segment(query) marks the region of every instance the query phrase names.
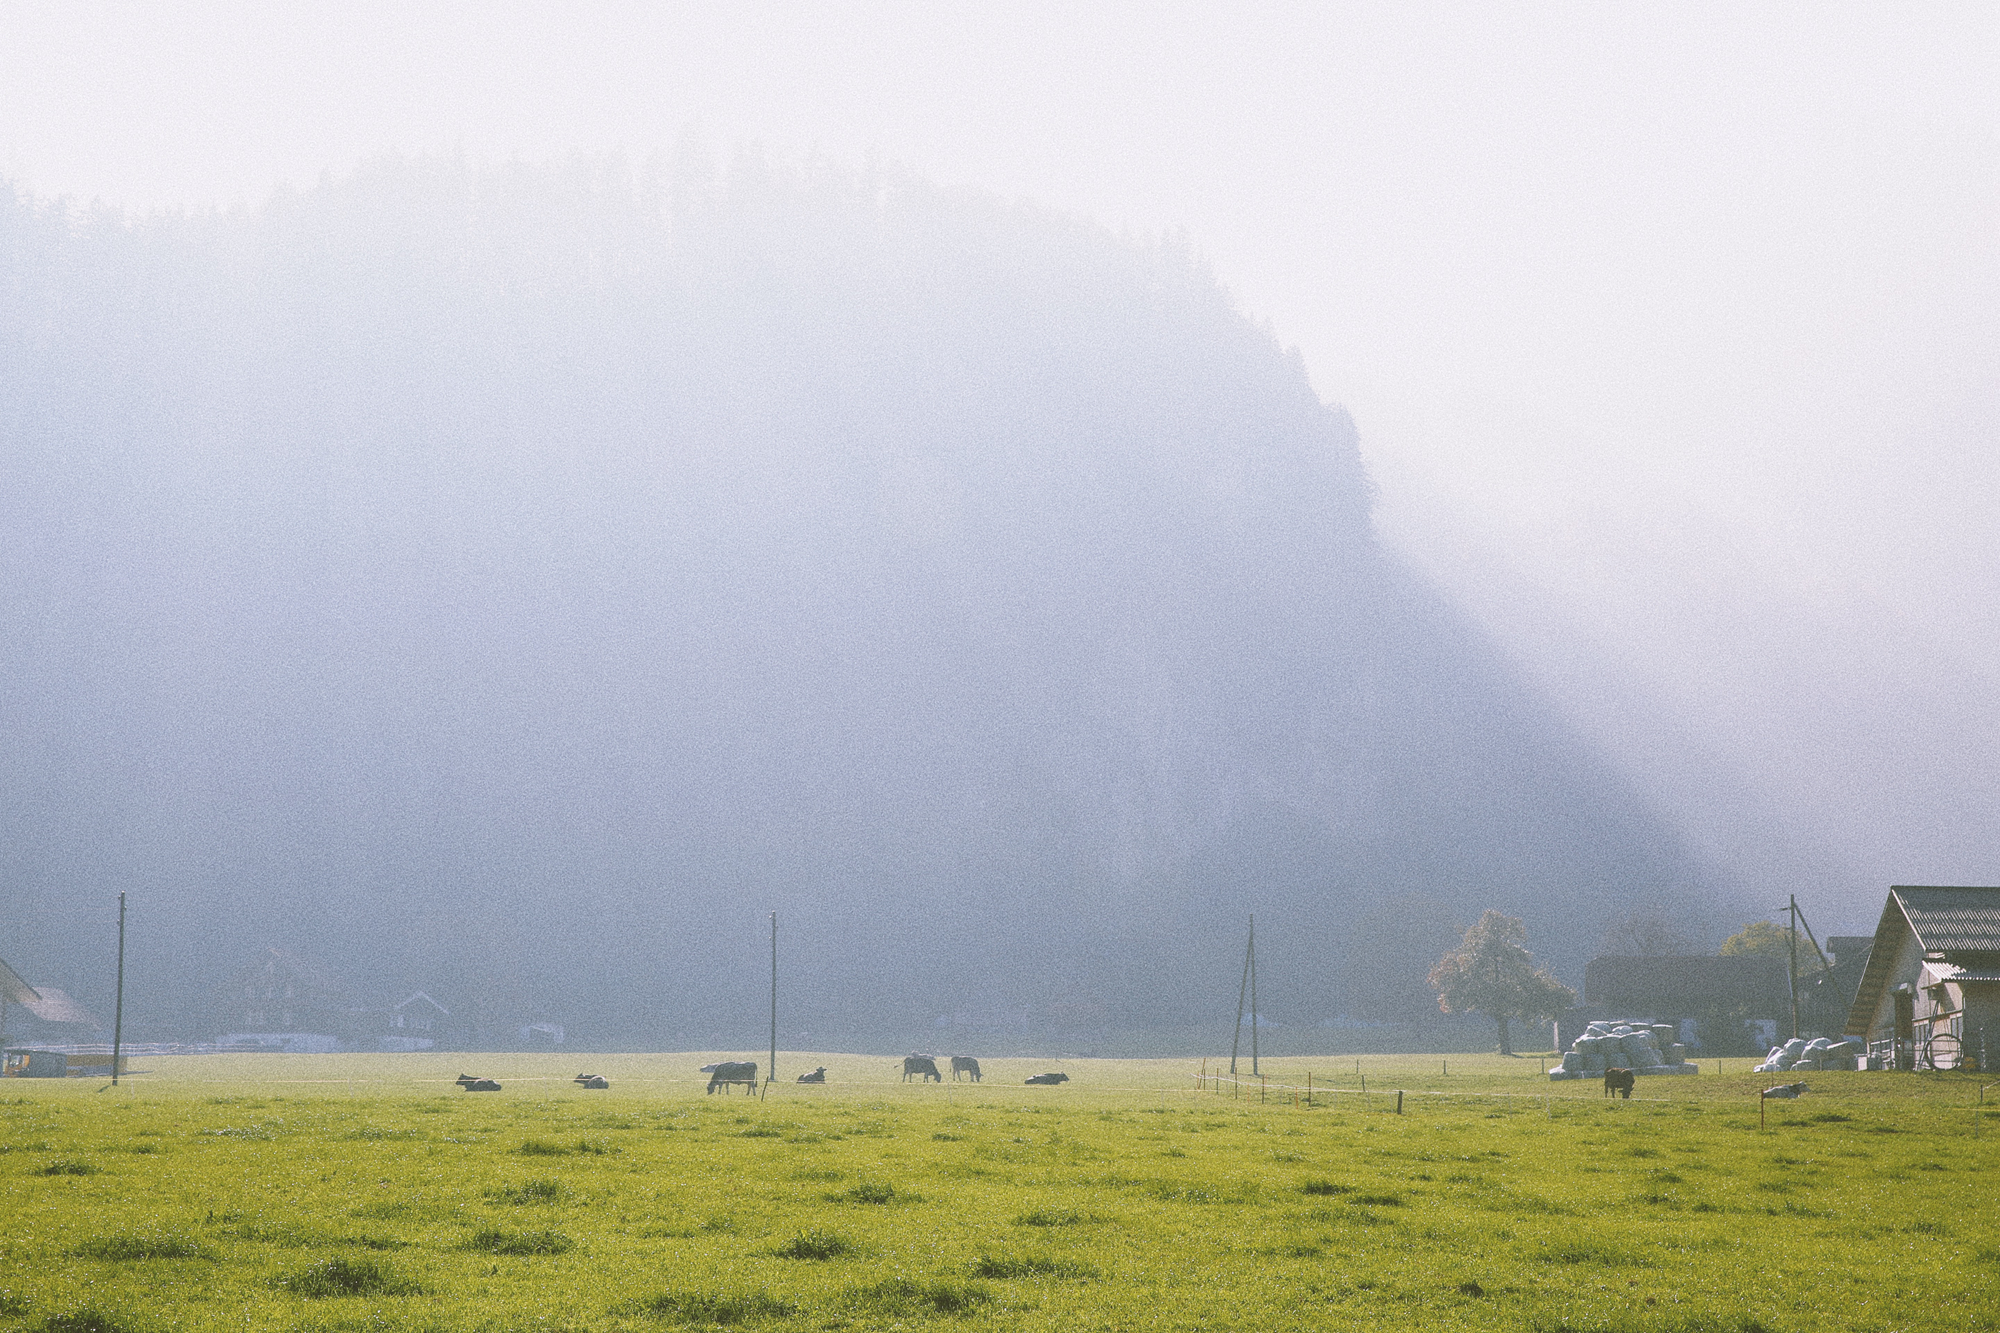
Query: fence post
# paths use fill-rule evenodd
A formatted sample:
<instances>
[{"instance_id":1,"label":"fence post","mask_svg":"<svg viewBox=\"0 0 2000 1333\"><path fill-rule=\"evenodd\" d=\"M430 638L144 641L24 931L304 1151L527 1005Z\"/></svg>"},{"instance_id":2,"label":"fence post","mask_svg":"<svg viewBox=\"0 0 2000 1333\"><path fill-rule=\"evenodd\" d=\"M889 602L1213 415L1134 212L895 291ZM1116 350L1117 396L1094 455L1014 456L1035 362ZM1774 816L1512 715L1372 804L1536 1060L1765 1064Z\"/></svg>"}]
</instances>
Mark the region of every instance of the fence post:
<instances>
[{"instance_id":1,"label":"fence post","mask_svg":"<svg viewBox=\"0 0 2000 1333\"><path fill-rule=\"evenodd\" d=\"M1403 1112L1403 1100L1404 1094L1402 1090L1398 1090L1397 1094L1396 1109L1396 1114L1401 1115Z\"/></svg>"}]
</instances>

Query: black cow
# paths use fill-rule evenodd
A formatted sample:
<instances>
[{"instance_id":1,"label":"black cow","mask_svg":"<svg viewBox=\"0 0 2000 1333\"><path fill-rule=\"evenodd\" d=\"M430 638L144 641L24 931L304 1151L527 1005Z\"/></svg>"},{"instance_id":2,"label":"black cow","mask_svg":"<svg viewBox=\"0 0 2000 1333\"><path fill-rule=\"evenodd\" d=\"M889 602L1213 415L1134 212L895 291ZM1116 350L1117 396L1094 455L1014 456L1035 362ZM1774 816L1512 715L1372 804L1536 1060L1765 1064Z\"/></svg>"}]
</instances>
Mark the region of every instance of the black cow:
<instances>
[{"instance_id":1,"label":"black cow","mask_svg":"<svg viewBox=\"0 0 2000 1333\"><path fill-rule=\"evenodd\" d=\"M727 1087L732 1084L743 1084L750 1091L756 1091L758 1079L756 1062L721 1062L712 1066L704 1067L704 1072L711 1072L711 1078L707 1086L707 1092L711 1094L721 1087L727 1096Z\"/></svg>"},{"instance_id":2,"label":"black cow","mask_svg":"<svg viewBox=\"0 0 2000 1333\"><path fill-rule=\"evenodd\" d=\"M956 1082L962 1074L968 1075L972 1081L979 1082L983 1079L978 1059L973 1057L953 1055L950 1060L951 1073Z\"/></svg>"},{"instance_id":3,"label":"black cow","mask_svg":"<svg viewBox=\"0 0 2000 1333\"><path fill-rule=\"evenodd\" d=\"M803 1084L826 1084L826 1071L824 1067L818 1067L813 1072L798 1076L796 1082Z\"/></svg>"},{"instance_id":4,"label":"black cow","mask_svg":"<svg viewBox=\"0 0 2000 1333\"><path fill-rule=\"evenodd\" d=\"M496 1081L490 1079L480 1078L461 1074L455 1082L467 1092L496 1092L501 1090L501 1085Z\"/></svg>"},{"instance_id":5,"label":"black cow","mask_svg":"<svg viewBox=\"0 0 2000 1333\"><path fill-rule=\"evenodd\" d=\"M1616 1094L1629 1101L1635 1086L1636 1076L1633 1070L1626 1068L1613 1068L1606 1071L1603 1082L1604 1096L1609 1097Z\"/></svg>"},{"instance_id":6,"label":"black cow","mask_svg":"<svg viewBox=\"0 0 2000 1333\"><path fill-rule=\"evenodd\" d=\"M918 1076L921 1081L942 1081L942 1076L938 1068L934 1057L928 1055L912 1054L903 1059L903 1081L908 1081L913 1076Z\"/></svg>"},{"instance_id":7,"label":"black cow","mask_svg":"<svg viewBox=\"0 0 2000 1333\"><path fill-rule=\"evenodd\" d=\"M1055 1072L1028 1077L1025 1081L1027 1085L1055 1085L1069 1081L1067 1073Z\"/></svg>"},{"instance_id":8,"label":"black cow","mask_svg":"<svg viewBox=\"0 0 2000 1333\"><path fill-rule=\"evenodd\" d=\"M586 1090L606 1090L609 1086L608 1080L601 1076L589 1074L579 1074L573 1081Z\"/></svg>"}]
</instances>

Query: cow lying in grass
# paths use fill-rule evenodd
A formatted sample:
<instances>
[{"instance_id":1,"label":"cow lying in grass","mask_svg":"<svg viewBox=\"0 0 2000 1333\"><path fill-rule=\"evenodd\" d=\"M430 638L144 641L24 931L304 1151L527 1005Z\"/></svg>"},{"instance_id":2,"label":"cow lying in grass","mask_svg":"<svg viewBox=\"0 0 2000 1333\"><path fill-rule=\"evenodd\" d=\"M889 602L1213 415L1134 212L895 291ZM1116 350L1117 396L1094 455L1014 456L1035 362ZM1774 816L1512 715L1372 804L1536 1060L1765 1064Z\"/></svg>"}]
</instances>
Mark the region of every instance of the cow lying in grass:
<instances>
[{"instance_id":1,"label":"cow lying in grass","mask_svg":"<svg viewBox=\"0 0 2000 1333\"><path fill-rule=\"evenodd\" d=\"M467 1092L496 1092L501 1090L501 1085L496 1081L489 1079L479 1078L462 1074L454 1081Z\"/></svg>"},{"instance_id":2,"label":"cow lying in grass","mask_svg":"<svg viewBox=\"0 0 2000 1333\"><path fill-rule=\"evenodd\" d=\"M1067 1073L1055 1072L1028 1077L1025 1081L1027 1085L1054 1085L1069 1081Z\"/></svg>"},{"instance_id":3,"label":"cow lying in grass","mask_svg":"<svg viewBox=\"0 0 2000 1333\"><path fill-rule=\"evenodd\" d=\"M592 1090L606 1090L609 1086L608 1080L602 1076L589 1074L579 1074L573 1081L585 1089Z\"/></svg>"},{"instance_id":4,"label":"cow lying in grass","mask_svg":"<svg viewBox=\"0 0 2000 1333\"><path fill-rule=\"evenodd\" d=\"M1808 1085L1802 1081L1794 1084L1781 1085L1764 1090L1762 1096L1766 1099L1795 1099L1805 1093L1808 1089Z\"/></svg>"},{"instance_id":5,"label":"cow lying in grass","mask_svg":"<svg viewBox=\"0 0 2000 1333\"><path fill-rule=\"evenodd\" d=\"M1615 1093L1628 1101L1635 1086L1636 1076L1633 1070L1626 1068L1613 1068L1606 1071L1603 1082L1604 1096L1609 1097Z\"/></svg>"},{"instance_id":6,"label":"cow lying in grass","mask_svg":"<svg viewBox=\"0 0 2000 1333\"><path fill-rule=\"evenodd\" d=\"M803 1084L826 1084L826 1071L824 1067L818 1067L813 1072L798 1076L796 1082Z\"/></svg>"}]
</instances>

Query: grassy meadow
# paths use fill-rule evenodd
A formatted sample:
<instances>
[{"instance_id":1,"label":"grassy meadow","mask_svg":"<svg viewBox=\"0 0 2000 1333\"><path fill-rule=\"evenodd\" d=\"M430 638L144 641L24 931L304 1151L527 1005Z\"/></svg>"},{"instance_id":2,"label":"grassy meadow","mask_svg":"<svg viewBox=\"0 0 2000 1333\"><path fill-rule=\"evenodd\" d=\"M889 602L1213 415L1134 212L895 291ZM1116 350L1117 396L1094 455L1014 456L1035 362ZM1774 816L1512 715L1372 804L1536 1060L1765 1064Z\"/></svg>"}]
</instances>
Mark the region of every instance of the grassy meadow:
<instances>
[{"instance_id":1,"label":"grassy meadow","mask_svg":"<svg viewBox=\"0 0 2000 1333\"><path fill-rule=\"evenodd\" d=\"M1643 1079L1632 1102L1604 1101L1596 1084L1546 1084L1534 1058L1373 1056L1263 1062L1272 1082L1321 1088L1310 1109L1285 1090L1198 1091L1191 1061L988 1061L984 1084L905 1085L888 1057L784 1055L784 1076L826 1065L828 1086L777 1085L765 1100L703 1093L703 1055L158 1057L114 1091L93 1080L7 1081L0 1096L0 1330L645 1330L689 1327L1134 1329L1955 1330L2000 1327L2000 1086L1980 1109L1978 1075L1813 1074L1806 1098L1760 1110L1747 1060L1691 1078ZM499 1094L465 1094L449 1083L460 1070L502 1080ZM612 1079L610 1091L582 1091L567 1080L585 1066ZM1072 1077L1063 1087L1023 1087L1025 1075L1057 1067Z\"/></svg>"}]
</instances>

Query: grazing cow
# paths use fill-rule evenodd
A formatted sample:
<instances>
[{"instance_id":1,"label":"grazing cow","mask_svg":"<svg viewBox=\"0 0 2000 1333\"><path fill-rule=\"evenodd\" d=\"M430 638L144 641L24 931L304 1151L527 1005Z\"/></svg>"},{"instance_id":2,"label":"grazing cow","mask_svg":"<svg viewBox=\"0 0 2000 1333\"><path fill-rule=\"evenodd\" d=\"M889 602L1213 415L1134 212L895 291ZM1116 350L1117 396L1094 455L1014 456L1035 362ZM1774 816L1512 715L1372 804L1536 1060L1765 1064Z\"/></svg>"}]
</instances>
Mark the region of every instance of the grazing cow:
<instances>
[{"instance_id":1,"label":"grazing cow","mask_svg":"<svg viewBox=\"0 0 2000 1333\"><path fill-rule=\"evenodd\" d=\"M478 1078L461 1074L455 1082L467 1092L496 1092L501 1090L501 1085L496 1081L490 1079Z\"/></svg>"},{"instance_id":2,"label":"grazing cow","mask_svg":"<svg viewBox=\"0 0 2000 1333\"><path fill-rule=\"evenodd\" d=\"M1067 1073L1055 1072L1028 1077L1025 1081L1027 1085L1054 1085L1069 1081Z\"/></svg>"},{"instance_id":3,"label":"grazing cow","mask_svg":"<svg viewBox=\"0 0 2000 1333\"><path fill-rule=\"evenodd\" d=\"M1633 1070L1626 1068L1614 1068L1606 1070L1603 1083L1605 1097L1611 1097L1614 1093L1625 1099L1629 1100L1635 1085L1636 1076Z\"/></svg>"},{"instance_id":4,"label":"grazing cow","mask_svg":"<svg viewBox=\"0 0 2000 1333\"><path fill-rule=\"evenodd\" d=\"M982 1078L981 1068L977 1059L973 1057L955 1055L950 1058L951 1073L956 1082L962 1074L968 1075L973 1082L980 1082Z\"/></svg>"},{"instance_id":5,"label":"grazing cow","mask_svg":"<svg viewBox=\"0 0 2000 1333\"><path fill-rule=\"evenodd\" d=\"M1762 1096L1766 1099L1795 1099L1808 1090L1808 1085L1802 1082L1785 1085L1781 1085L1764 1090Z\"/></svg>"},{"instance_id":6,"label":"grazing cow","mask_svg":"<svg viewBox=\"0 0 2000 1333\"><path fill-rule=\"evenodd\" d=\"M919 1077L920 1081L942 1081L942 1076L937 1066L935 1058L929 1055L911 1054L903 1060L903 1081L908 1081L913 1076Z\"/></svg>"},{"instance_id":7,"label":"grazing cow","mask_svg":"<svg viewBox=\"0 0 2000 1333\"><path fill-rule=\"evenodd\" d=\"M826 1084L826 1071L824 1067L818 1067L813 1072L798 1076L796 1082L803 1084Z\"/></svg>"},{"instance_id":8,"label":"grazing cow","mask_svg":"<svg viewBox=\"0 0 2000 1333\"><path fill-rule=\"evenodd\" d=\"M573 1081L586 1090L606 1090L609 1086L608 1080L602 1076L590 1074L579 1074Z\"/></svg>"},{"instance_id":9,"label":"grazing cow","mask_svg":"<svg viewBox=\"0 0 2000 1333\"><path fill-rule=\"evenodd\" d=\"M756 1091L758 1078L756 1062L721 1062L712 1066L704 1067L704 1072L712 1072L706 1091L711 1094L721 1087L727 1096L727 1087L732 1084L744 1084L748 1091Z\"/></svg>"}]
</instances>

